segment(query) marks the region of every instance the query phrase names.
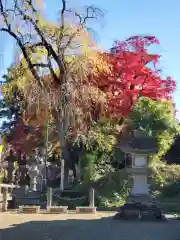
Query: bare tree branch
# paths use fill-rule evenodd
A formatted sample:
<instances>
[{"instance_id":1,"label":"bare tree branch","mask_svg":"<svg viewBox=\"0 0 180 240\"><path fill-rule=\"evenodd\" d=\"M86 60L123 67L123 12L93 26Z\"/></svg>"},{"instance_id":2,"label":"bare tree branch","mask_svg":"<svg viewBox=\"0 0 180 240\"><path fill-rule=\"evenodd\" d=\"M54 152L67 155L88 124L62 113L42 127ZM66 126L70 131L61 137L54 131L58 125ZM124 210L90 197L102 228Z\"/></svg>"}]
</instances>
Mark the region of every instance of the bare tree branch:
<instances>
[{"instance_id":1,"label":"bare tree branch","mask_svg":"<svg viewBox=\"0 0 180 240\"><path fill-rule=\"evenodd\" d=\"M27 52L26 49L22 43L21 39L11 30L11 26L9 22L8 21L8 17L4 10L4 9L3 5L2 0L0 0L0 12L2 15L4 20L7 27L8 28L1 28L0 31L9 33L16 41L22 52L30 70L35 79L37 80L39 85L42 87L42 84L39 76L36 70L35 70L30 58L29 57Z\"/></svg>"},{"instance_id":2,"label":"bare tree branch","mask_svg":"<svg viewBox=\"0 0 180 240\"><path fill-rule=\"evenodd\" d=\"M47 56L48 65L50 72L53 78L57 84L59 83L59 79L56 74L52 66L50 58L50 55Z\"/></svg>"},{"instance_id":3,"label":"bare tree branch","mask_svg":"<svg viewBox=\"0 0 180 240\"><path fill-rule=\"evenodd\" d=\"M30 44L28 43L24 44L24 47L27 49L29 49L33 52L37 50L36 48L38 47L42 47L43 48L44 47L45 48L44 44L41 42L39 42L34 44Z\"/></svg>"},{"instance_id":4,"label":"bare tree branch","mask_svg":"<svg viewBox=\"0 0 180 240\"><path fill-rule=\"evenodd\" d=\"M37 67L48 68L50 66L48 64L42 63L37 63L33 64L33 67Z\"/></svg>"},{"instance_id":5,"label":"bare tree branch","mask_svg":"<svg viewBox=\"0 0 180 240\"><path fill-rule=\"evenodd\" d=\"M62 4L61 15L61 24L59 38L57 44L58 42L58 56L59 54L61 58L63 57L64 59L64 50L65 49L61 48L61 42L63 38L64 34L65 23L64 20L64 16L66 9L66 0L62 0Z\"/></svg>"},{"instance_id":6,"label":"bare tree branch","mask_svg":"<svg viewBox=\"0 0 180 240\"><path fill-rule=\"evenodd\" d=\"M3 17L5 23L8 29L11 30L11 26L8 21L8 17L7 12L4 11L4 7L2 1L3 0L0 0L0 11Z\"/></svg>"},{"instance_id":7,"label":"bare tree branch","mask_svg":"<svg viewBox=\"0 0 180 240\"><path fill-rule=\"evenodd\" d=\"M64 28L64 23L65 25L64 20L64 15L66 8L66 0L62 0L62 4L61 17L61 28L63 32Z\"/></svg>"},{"instance_id":8,"label":"bare tree branch","mask_svg":"<svg viewBox=\"0 0 180 240\"><path fill-rule=\"evenodd\" d=\"M86 10L86 14L85 16L81 16L79 13L75 12L75 16L79 19L79 26L75 32L70 36L68 41L67 42L64 48L70 47L69 46L72 42L75 37L79 34L82 29L86 28L86 24L89 19L93 19L97 20L98 18L102 13L100 9L96 7L92 6L87 6ZM66 11L70 12L74 12L70 9Z\"/></svg>"},{"instance_id":9,"label":"bare tree branch","mask_svg":"<svg viewBox=\"0 0 180 240\"><path fill-rule=\"evenodd\" d=\"M29 6L32 10L35 14L37 12L33 5L33 4L32 0L27 0L27 2Z\"/></svg>"},{"instance_id":10,"label":"bare tree branch","mask_svg":"<svg viewBox=\"0 0 180 240\"><path fill-rule=\"evenodd\" d=\"M24 43L22 38L24 37L22 33L18 34L11 30L11 24L8 20L8 12L3 7L2 0L0 0L0 10L6 24L7 29L4 28L0 31L5 31L9 33L13 38L15 38L24 56L33 75L38 81L40 80L37 70L34 69L34 67L41 67L40 64L33 65L30 58L28 56L28 52L29 48L33 53L37 51L36 47L44 47L47 51L47 56L48 66L42 65L41 66L45 67L49 67L52 76L56 83L59 79L59 84L63 84L66 80L68 71L67 66L64 55L65 51L71 44L74 39L80 32L85 26L88 19L97 19L100 14L100 10L97 8L92 6L88 6L86 10L86 14L82 15L75 12L75 16L79 19L79 26L75 32L70 35L68 40L65 45L61 44L65 35L64 36L65 20L65 12L72 12L71 10L67 10L66 5L66 0L62 0L61 19L61 23L59 39L58 41L54 40L57 44L57 53L54 49L52 43L49 43L48 39L41 28L40 30L38 17L36 15L37 11L33 4L34 4L32 0L26 0L25 2L28 4L29 8L21 9L18 4L18 0L14 0L14 8L15 13L21 16L22 20L26 22L26 24L30 23L33 27L41 41L35 44ZM53 57L53 61L55 61L58 67L60 72L60 76L57 76L52 66L50 58ZM32 17L29 12L30 8L32 12ZM12 9L8 9L9 12Z\"/></svg>"},{"instance_id":11,"label":"bare tree branch","mask_svg":"<svg viewBox=\"0 0 180 240\"><path fill-rule=\"evenodd\" d=\"M61 80L60 82L64 82L65 73L66 71L65 64L63 59L57 55L52 46L52 45L49 44L44 36L42 31L40 29L37 24L38 22L38 20L34 21L30 16L26 14L18 7L17 8L18 10L22 16L23 16L24 20L28 20L33 26L37 33L41 39L42 42L44 46L48 52L49 53L51 54L53 58L56 62L60 70Z\"/></svg>"},{"instance_id":12,"label":"bare tree branch","mask_svg":"<svg viewBox=\"0 0 180 240\"><path fill-rule=\"evenodd\" d=\"M41 82L41 80L36 70L35 70L30 58L29 57L27 52L24 46L21 41L16 34L9 29L3 28L1 28L0 31L9 33L16 41L22 52L26 61L31 72L34 77L38 82L38 85L39 83L40 87L44 87L43 86Z\"/></svg>"}]
</instances>

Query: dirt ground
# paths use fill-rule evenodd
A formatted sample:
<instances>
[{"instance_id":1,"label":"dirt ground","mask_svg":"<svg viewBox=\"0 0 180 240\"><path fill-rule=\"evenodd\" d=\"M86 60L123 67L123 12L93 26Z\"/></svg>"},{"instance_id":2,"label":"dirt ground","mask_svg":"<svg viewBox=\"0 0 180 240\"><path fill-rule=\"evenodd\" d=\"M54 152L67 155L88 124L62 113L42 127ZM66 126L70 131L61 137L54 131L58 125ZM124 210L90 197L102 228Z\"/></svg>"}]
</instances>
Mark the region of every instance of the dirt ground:
<instances>
[{"instance_id":1,"label":"dirt ground","mask_svg":"<svg viewBox=\"0 0 180 240\"><path fill-rule=\"evenodd\" d=\"M28 214L6 213L0 213L0 240L92 240L101 240L99 239L108 240L180 240L180 221L170 220L166 222L128 222L115 220L111 219L114 213L98 213L94 215L92 214L64 214L60 215L56 214L51 215L47 214Z\"/></svg>"}]
</instances>

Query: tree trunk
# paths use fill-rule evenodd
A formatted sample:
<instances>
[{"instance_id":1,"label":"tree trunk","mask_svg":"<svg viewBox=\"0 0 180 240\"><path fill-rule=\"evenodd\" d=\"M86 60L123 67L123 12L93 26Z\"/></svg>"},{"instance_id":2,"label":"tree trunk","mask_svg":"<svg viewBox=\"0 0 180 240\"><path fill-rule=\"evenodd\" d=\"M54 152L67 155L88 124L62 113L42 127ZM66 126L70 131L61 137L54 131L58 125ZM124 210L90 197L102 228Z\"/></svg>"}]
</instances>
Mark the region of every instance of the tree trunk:
<instances>
[{"instance_id":1,"label":"tree trunk","mask_svg":"<svg viewBox=\"0 0 180 240\"><path fill-rule=\"evenodd\" d=\"M76 168L77 180L79 183L81 180L81 163L79 159L77 166L76 164Z\"/></svg>"},{"instance_id":2,"label":"tree trunk","mask_svg":"<svg viewBox=\"0 0 180 240\"><path fill-rule=\"evenodd\" d=\"M67 163L67 161L65 161L64 170L64 189L68 187L68 183L69 171L69 167Z\"/></svg>"},{"instance_id":3,"label":"tree trunk","mask_svg":"<svg viewBox=\"0 0 180 240\"><path fill-rule=\"evenodd\" d=\"M74 179L76 180L77 175L76 172L76 164L73 160L72 164L72 168Z\"/></svg>"},{"instance_id":4,"label":"tree trunk","mask_svg":"<svg viewBox=\"0 0 180 240\"><path fill-rule=\"evenodd\" d=\"M69 150L67 144L68 127L67 126L66 116L64 112L64 114L60 111L56 111L56 109L53 113L54 118L56 123L56 128L58 132L60 146L60 150L63 158L64 160L64 180L63 182L64 186L61 185L62 190L68 186L68 178L69 170L71 165L70 164L71 159L70 158Z\"/></svg>"},{"instance_id":5,"label":"tree trunk","mask_svg":"<svg viewBox=\"0 0 180 240\"><path fill-rule=\"evenodd\" d=\"M68 185L68 181L69 169L69 153L67 148L66 145L65 146L64 145L62 149L61 147L62 154L64 161L64 187L65 189Z\"/></svg>"}]
</instances>

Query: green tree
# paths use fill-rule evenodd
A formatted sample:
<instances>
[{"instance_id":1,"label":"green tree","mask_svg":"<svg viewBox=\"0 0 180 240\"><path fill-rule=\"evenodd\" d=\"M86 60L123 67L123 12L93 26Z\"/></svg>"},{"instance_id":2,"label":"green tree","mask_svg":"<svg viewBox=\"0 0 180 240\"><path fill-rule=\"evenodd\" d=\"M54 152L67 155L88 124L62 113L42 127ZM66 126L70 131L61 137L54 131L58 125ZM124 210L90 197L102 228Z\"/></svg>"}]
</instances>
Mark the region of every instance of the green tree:
<instances>
[{"instance_id":1,"label":"green tree","mask_svg":"<svg viewBox=\"0 0 180 240\"><path fill-rule=\"evenodd\" d=\"M141 129L145 134L156 138L158 143L158 153L152 156L152 159L155 160L161 159L161 158L167 151L170 147L173 142L175 136L179 135L180 133L180 128L178 123L175 117L175 110L172 101L154 101L148 98L141 98L132 111L129 116L131 120L133 130L134 129Z\"/></svg>"},{"instance_id":2,"label":"green tree","mask_svg":"<svg viewBox=\"0 0 180 240\"><path fill-rule=\"evenodd\" d=\"M8 135L13 131L14 127L17 122L22 116L22 112L26 105L22 92L19 90L17 85L15 84L12 85L11 83L16 77L14 74L14 68L11 66L8 70L6 75L3 76L4 79L2 83L2 89L3 97L1 98L0 105L0 116L2 123L1 127L1 131L4 135Z\"/></svg>"}]
</instances>

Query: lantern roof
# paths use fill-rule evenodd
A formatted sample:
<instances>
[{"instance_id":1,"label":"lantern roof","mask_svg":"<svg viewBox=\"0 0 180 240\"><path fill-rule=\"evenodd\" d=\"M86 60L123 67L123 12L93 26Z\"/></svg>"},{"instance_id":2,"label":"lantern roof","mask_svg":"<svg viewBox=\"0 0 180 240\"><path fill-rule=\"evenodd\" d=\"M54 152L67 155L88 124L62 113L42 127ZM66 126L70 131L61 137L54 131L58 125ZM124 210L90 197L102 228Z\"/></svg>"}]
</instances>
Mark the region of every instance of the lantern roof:
<instances>
[{"instance_id":1,"label":"lantern roof","mask_svg":"<svg viewBox=\"0 0 180 240\"><path fill-rule=\"evenodd\" d=\"M134 135L127 138L122 141L118 144L120 149L124 152L127 153L137 153L148 154L155 153L157 150L157 142L155 138L147 136L134 134Z\"/></svg>"}]
</instances>

